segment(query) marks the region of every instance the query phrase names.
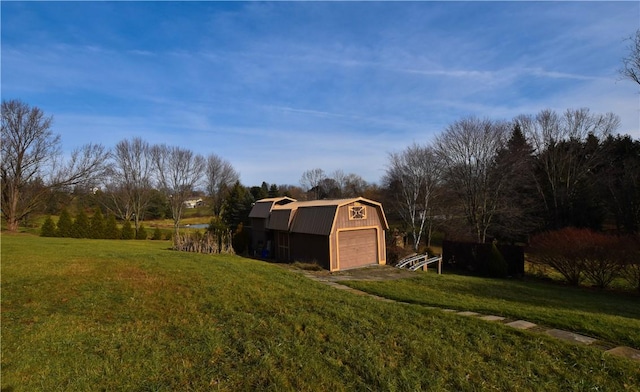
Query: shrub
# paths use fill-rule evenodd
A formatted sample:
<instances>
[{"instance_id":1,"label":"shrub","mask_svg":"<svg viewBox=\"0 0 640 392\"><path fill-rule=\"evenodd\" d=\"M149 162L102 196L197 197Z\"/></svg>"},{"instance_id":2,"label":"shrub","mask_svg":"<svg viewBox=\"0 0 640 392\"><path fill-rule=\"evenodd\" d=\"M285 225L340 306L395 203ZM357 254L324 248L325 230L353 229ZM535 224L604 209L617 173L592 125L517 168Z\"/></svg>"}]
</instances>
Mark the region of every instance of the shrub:
<instances>
[{"instance_id":1,"label":"shrub","mask_svg":"<svg viewBox=\"0 0 640 392\"><path fill-rule=\"evenodd\" d=\"M246 253L248 249L249 239L249 235L244 229L243 223L242 222L238 224L236 231L233 236L232 241L233 248L236 254L242 254Z\"/></svg>"},{"instance_id":2,"label":"shrub","mask_svg":"<svg viewBox=\"0 0 640 392\"><path fill-rule=\"evenodd\" d=\"M492 243L482 243L451 241L446 240L442 242L443 248L442 254L444 263L450 267L468 272L472 274L495 277L521 277L524 273L524 248L520 246Z\"/></svg>"},{"instance_id":3,"label":"shrub","mask_svg":"<svg viewBox=\"0 0 640 392\"><path fill-rule=\"evenodd\" d=\"M135 235L135 239L140 240L146 240L147 238L147 233L145 227L141 224L138 229L138 230Z\"/></svg>"},{"instance_id":4,"label":"shrub","mask_svg":"<svg viewBox=\"0 0 640 392\"><path fill-rule=\"evenodd\" d=\"M98 239L105 238L105 224L104 217L100 209L101 208L96 208L96 209L90 221L90 238Z\"/></svg>"},{"instance_id":5,"label":"shrub","mask_svg":"<svg viewBox=\"0 0 640 392\"><path fill-rule=\"evenodd\" d=\"M41 228L41 233L39 234L43 237L55 237L56 235L56 227L51 217L49 215L44 222Z\"/></svg>"},{"instance_id":6,"label":"shrub","mask_svg":"<svg viewBox=\"0 0 640 392\"><path fill-rule=\"evenodd\" d=\"M72 230L73 222L71 216L66 208L63 208L60 214L57 224L57 236L62 237L72 237Z\"/></svg>"},{"instance_id":7,"label":"shrub","mask_svg":"<svg viewBox=\"0 0 640 392\"><path fill-rule=\"evenodd\" d=\"M529 255L532 263L546 265L551 267L560 273L569 284L575 285L579 285L583 278L583 272L584 268L582 258L578 256L577 248L581 248L580 230L572 228L565 229L543 233L532 237L530 244Z\"/></svg>"},{"instance_id":8,"label":"shrub","mask_svg":"<svg viewBox=\"0 0 640 392\"><path fill-rule=\"evenodd\" d=\"M72 237L77 238L90 238L90 224L89 219L87 215L84 210L85 209L80 209L73 224L72 229Z\"/></svg>"},{"instance_id":9,"label":"shrub","mask_svg":"<svg viewBox=\"0 0 640 392\"><path fill-rule=\"evenodd\" d=\"M125 221L122 226L120 238L124 240L127 240L134 239L135 235L135 233L129 220L125 220Z\"/></svg>"},{"instance_id":10,"label":"shrub","mask_svg":"<svg viewBox=\"0 0 640 392\"><path fill-rule=\"evenodd\" d=\"M629 236L622 239L622 243L620 255L622 265L620 271L620 276L628 282L630 286L640 291L640 235Z\"/></svg>"},{"instance_id":11,"label":"shrub","mask_svg":"<svg viewBox=\"0 0 640 392\"><path fill-rule=\"evenodd\" d=\"M162 232L159 227L156 226L153 232L151 239L154 240L162 240Z\"/></svg>"},{"instance_id":12,"label":"shrub","mask_svg":"<svg viewBox=\"0 0 640 392\"><path fill-rule=\"evenodd\" d=\"M414 254L413 248L409 248L409 249L392 244L393 245L387 246L387 254L386 258L387 264L392 265L396 265L399 261L408 256Z\"/></svg>"},{"instance_id":13,"label":"shrub","mask_svg":"<svg viewBox=\"0 0 640 392\"><path fill-rule=\"evenodd\" d=\"M111 212L107 217L105 224L104 233L104 238L109 239L119 239L121 236L120 230L118 229L115 215Z\"/></svg>"},{"instance_id":14,"label":"shrub","mask_svg":"<svg viewBox=\"0 0 640 392\"><path fill-rule=\"evenodd\" d=\"M619 238L599 233L589 232L589 243L585 250L584 261L584 272L587 278L599 288L605 288L609 286L614 279L620 275L620 272L624 264L620 258L622 251Z\"/></svg>"},{"instance_id":15,"label":"shrub","mask_svg":"<svg viewBox=\"0 0 640 392\"><path fill-rule=\"evenodd\" d=\"M616 237L598 233L588 229L566 228L560 230L543 233L532 237L530 245L530 257L532 262L550 266L560 273L568 283L578 286L583 279L587 278L598 287L605 288L618 276L623 264L620 257L622 253L620 239Z\"/></svg>"},{"instance_id":16,"label":"shrub","mask_svg":"<svg viewBox=\"0 0 640 392\"><path fill-rule=\"evenodd\" d=\"M232 247L232 238L233 236L231 231L228 227L222 220L219 216L212 218L206 231L206 233L214 237L217 242L219 248L223 248Z\"/></svg>"}]
</instances>

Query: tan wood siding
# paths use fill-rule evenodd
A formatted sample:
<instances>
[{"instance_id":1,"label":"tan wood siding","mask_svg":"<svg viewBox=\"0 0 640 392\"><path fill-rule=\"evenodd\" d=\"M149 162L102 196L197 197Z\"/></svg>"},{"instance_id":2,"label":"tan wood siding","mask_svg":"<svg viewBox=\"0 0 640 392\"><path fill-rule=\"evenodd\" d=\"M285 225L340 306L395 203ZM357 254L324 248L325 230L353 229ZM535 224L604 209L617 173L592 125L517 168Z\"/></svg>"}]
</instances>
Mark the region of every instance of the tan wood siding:
<instances>
[{"instance_id":1,"label":"tan wood siding","mask_svg":"<svg viewBox=\"0 0 640 392\"><path fill-rule=\"evenodd\" d=\"M335 226L337 230L344 228L368 227L375 226L381 225L379 215L378 208L374 206L358 203L351 203L340 207L336 219ZM366 207L366 218L364 219L353 220L349 219L349 208L357 204Z\"/></svg>"},{"instance_id":2,"label":"tan wood siding","mask_svg":"<svg viewBox=\"0 0 640 392\"><path fill-rule=\"evenodd\" d=\"M339 269L346 269L369 265L378 263L378 236L376 228L364 228L366 229L348 230L338 232L338 265Z\"/></svg>"}]
</instances>

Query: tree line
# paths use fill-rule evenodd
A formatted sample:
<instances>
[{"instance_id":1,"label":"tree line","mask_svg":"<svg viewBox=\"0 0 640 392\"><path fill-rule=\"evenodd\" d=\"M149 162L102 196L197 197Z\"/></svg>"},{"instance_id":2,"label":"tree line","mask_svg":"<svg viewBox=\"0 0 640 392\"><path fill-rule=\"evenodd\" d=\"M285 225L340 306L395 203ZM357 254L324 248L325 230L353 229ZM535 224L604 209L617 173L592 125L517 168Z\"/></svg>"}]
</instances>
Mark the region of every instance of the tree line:
<instances>
[{"instance_id":1,"label":"tree line","mask_svg":"<svg viewBox=\"0 0 640 392\"><path fill-rule=\"evenodd\" d=\"M535 115L521 115L509 122L471 117L459 120L450 125L430 144L414 144L399 152L390 154L383 186L388 192L388 199L417 245L422 234L426 232L428 244L430 231L437 226L453 237L483 242L492 239L507 241L526 241L526 237L534 232L573 226L601 230L607 228L626 233L637 233L640 226L640 142L628 136L613 134L619 128L619 118L613 114L593 114L587 109L569 109L562 113L544 110Z\"/></svg>"},{"instance_id":2,"label":"tree line","mask_svg":"<svg viewBox=\"0 0 640 392\"><path fill-rule=\"evenodd\" d=\"M402 151L390 153L381 185L368 183L358 175L337 170L328 175L320 168L304 171L299 186L267 184L249 187L240 184L239 174L229 162L212 153L205 157L184 148L162 144L152 145L137 137L119 141L111 151L95 143L78 148L65 162L61 158L61 140L51 130L52 117L46 117L40 109L17 100L2 101L2 212L9 230L16 230L20 221L32 213L44 211L59 196L87 192L103 210L125 222L132 222L134 233L138 233L141 221L149 217L170 216L177 234L187 199L196 195L206 197L212 213L232 230L248 223L248 215L254 201L267 197L288 196L301 200L363 196L383 202L390 217L409 237L416 250L423 243L429 246L434 229L445 232L448 237L484 242L490 239L513 242L527 240L527 236L536 232L570 226L599 230L610 228L622 233L637 233L640 226L640 141L616 133L620 123L615 114L595 114L586 109L569 109L562 113L544 110L535 115L521 115L510 121L465 117L450 124L430 144L413 143Z\"/></svg>"},{"instance_id":3,"label":"tree line","mask_svg":"<svg viewBox=\"0 0 640 392\"><path fill-rule=\"evenodd\" d=\"M105 219L100 208L96 208L90 218L87 214L84 209L80 208L74 219L66 208L62 208L57 223L49 216L46 218L41 228L41 236L48 237L84 238L99 239L124 239L122 240L136 239L143 240L148 238L147 230L142 224L137 231L134 231L130 221L125 221L119 228L115 215L110 212ZM158 240L162 239L162 234L159 228L156 228L151 239Z\"/></svg>"},{"instance_id":4,"label":"tree line","mask_svg":"<svg viewBox=\"0 0 640 392\"><path fill-rule=\"evenodd\" d=\"M212 202L214 212L220 215L223 209L223 194L239 180L239 175L230 163L213 153L206 157L181 147L162 144L152 145L138 137L119 141L112 151L99 144L88 144L73 151L69 159L63 160L60 137L51 131L52 117L45 116L41 109L29 105L19 100L2 100L2 164L1 168L2 192L2 213L9 231L16 231L20 222L33 213L41 213L45 205L61 195L91 191L104 208L125 222L133 222L135 233L139 231L141 221L154 203L164 205L174 223L174 230L178 230L185 206L185 201L200 189L205 189Z\"/></svg>"}]
</instances>

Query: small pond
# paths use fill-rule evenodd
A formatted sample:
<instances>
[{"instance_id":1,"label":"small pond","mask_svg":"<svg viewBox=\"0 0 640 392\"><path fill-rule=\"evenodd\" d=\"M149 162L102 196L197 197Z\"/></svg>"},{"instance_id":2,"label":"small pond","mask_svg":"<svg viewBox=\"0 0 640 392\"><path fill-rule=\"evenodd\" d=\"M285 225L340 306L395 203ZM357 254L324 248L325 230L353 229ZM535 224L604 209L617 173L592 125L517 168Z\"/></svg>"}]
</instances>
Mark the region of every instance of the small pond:
<instances>
[{"instance_id":1,"label":"small pond","mask_svg":"<svg viewBox=\"0 0 640 392\"><path fill-rule=\"evenodd\" d=\"M181 228L198 229L205 229L209 227L209 224L190 224L192 225L187 225L181 226Z\"/></svg>"}]
</instances>

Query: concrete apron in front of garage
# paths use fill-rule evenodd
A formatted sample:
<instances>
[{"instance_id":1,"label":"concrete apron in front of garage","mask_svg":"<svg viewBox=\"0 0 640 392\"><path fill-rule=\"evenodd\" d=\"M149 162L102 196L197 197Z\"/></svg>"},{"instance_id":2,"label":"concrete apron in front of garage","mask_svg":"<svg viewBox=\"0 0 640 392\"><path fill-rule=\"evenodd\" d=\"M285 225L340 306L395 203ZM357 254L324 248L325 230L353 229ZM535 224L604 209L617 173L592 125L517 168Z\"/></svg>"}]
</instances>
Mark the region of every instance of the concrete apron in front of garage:
<instances>
[{"instance_id":1,"label":"concrete apron in front of garage","mask_svg":"<svg viewBox=\"0 0 640 392\"><path fill-rule=\"evenodd\" d=\"M581 345L585 345L597 348L609 354L630 359L635 361L640 362L640 350L624 346L620 346L594 338L568 331L557 329L535 324L531 322L523 320L515 320L493 315L484 315L476 312L468 311L460 311L453 309L445 309L427 306L423 306L426 308L435 309L440 309L444 312L453 313L465 317L472 317L491 322L499 322L507 326L517 329L526 330L532 332L542 333L557 339ZM393 300L364 292L339 283L340 280L380 280L402 278L402 274L398 274L394 271L389 276L383 277L378 276L365 278L355 278L352 276L337 276L318 274L310 271L296 270L298 272L315 281L326 284L332 287L350 292L359 295L368 296L381 301L408 304L408 303Z\"/></svg>"}]
</instances>

